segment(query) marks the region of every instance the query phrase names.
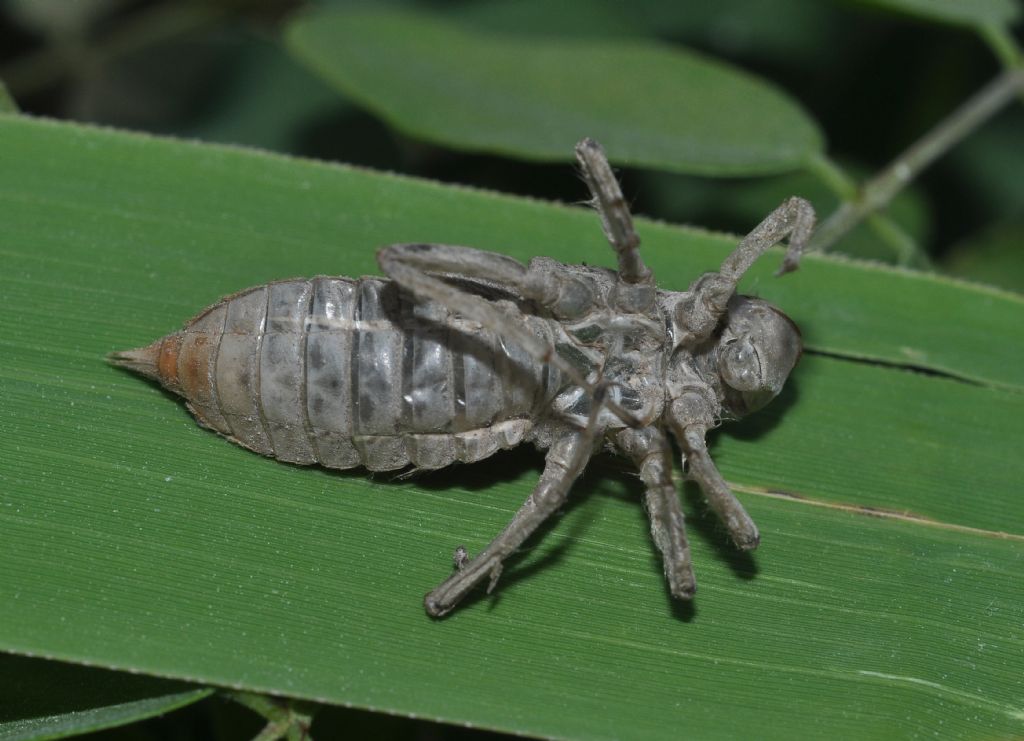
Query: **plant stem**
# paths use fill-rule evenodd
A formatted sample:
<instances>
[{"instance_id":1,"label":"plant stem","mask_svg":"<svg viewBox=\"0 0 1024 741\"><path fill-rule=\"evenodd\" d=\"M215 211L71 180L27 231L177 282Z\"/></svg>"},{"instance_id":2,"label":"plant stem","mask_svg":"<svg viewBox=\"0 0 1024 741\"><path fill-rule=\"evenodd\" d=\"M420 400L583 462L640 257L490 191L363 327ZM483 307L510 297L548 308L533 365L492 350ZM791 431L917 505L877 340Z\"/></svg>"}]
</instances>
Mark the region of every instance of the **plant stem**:
<instances>
[{"instance_id":1,"label":"plant stem","mask_svg":"<svg viewBox=\"0 0 1024 741\"><path fill-rule=\"evenodd\" d=\"M854 199L847 200L820 225L808 249L825 251L867 216L888 205L892 198L926 167L988 119L1014 97L1024 91L1024 69L1012 69L1004 72L970 98L944 120L909 148L876 176L863 185Z\"/></svg>"},{"instance_id":2,"label":"plant stem","mask_svg":"<svg viewBox=\"0 0 1024 741\"><path fill-rule=\"evenodd\" d=\"M979 32L982 37L989 45L993 52L1007 69L1018 68L1024 65L1024 55L1013 36L1008 33L1005 27L998 25L987 25L980 28Z\"/></svg>"},{"instance_id":3,"label":"plant stem","mask_svg":"<svg viewBox=\"0 0 1024 741\"><path fill-rule=\"evenodd\" d=\"M879 213L867 214L866 221L867 225L878 238L892 247L897 256L897 264L903 266L911 266L923 269L931 268L931 262L913 238L909 235L894 221L886 215Z\"/></svg>"},{"instance_id":4,"label":"plant stem","mask_svg":"<svg viewBox=\"0 0 1024 741\"><path fill-rule=\"evenodd\" d=\"M826 154L820 153L807 162L807 169L820 180L842 200L851 200L857 198L858 190L856 182L837 164L828 158Z\"/></svg>"},{"instance_id":5,"label":"plant stem","mask_svg":"<svg viewBox=\"0 0 1024 741\"><path fill-rule=\"evenodd\" d=\"M867 223L877 238L888 245L896 256L897 263L901 265L913 265L919 267L927 267L929 262L914 240L887 215L875 213L867 216ZM856 201L859 197L858 184L841 167L822 153L807 163L807 169L818 178L844 202Z\"/></svg>"},{"instance_id":6,"label":"plant stem","mask_svg":"<svg viewBox=\"0 0 1024 741\"><path fill-rule=\"evenodd\" d=\"M276 741L280 739L309 739L308 733L312 720L312 713L298 710L287 698L279 700L254 693L239 691L230 691L225 694L236 702L246 707L267 719L268 723L255 738L254 741Z\"/></svg>"}]
</instances>

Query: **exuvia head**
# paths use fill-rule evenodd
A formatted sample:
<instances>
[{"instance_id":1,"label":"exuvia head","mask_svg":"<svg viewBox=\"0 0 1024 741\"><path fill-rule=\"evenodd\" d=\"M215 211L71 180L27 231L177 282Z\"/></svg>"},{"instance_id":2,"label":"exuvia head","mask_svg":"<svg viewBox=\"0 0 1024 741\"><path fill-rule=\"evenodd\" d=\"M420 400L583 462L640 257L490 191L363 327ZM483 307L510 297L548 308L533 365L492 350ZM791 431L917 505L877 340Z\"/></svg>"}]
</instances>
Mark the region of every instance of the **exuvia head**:
<instances>
[{"instance_id":1,"label":"exuvia head","mask_svg":"<svg viewBox=\"0 0 1024 741\"><path fill-rule=\"evenodd\" d=\"M794 322L782 312L767 302L753 297L735 295L730 298L717 347L717 369L725 396L724 406L736 416L741 416L761 408L778 395L790 373L802 354L802 342L800 332Z\"/></svg>"}]
</instances>

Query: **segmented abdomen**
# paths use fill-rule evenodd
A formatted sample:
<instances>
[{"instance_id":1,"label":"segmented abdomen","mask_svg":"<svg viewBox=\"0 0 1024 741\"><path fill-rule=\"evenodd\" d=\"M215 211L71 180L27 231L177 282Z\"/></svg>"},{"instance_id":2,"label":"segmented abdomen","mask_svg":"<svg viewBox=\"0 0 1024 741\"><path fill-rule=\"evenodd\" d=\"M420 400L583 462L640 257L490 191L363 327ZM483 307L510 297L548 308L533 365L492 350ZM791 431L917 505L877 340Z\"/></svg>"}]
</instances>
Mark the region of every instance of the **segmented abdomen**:
<instances>
[{"instance_id":1,"label":"segmented abdomen","mask_svg":"<svg viewBox=\"0 0 1024 741\"><path fill-rule=\"evenodd\" d=\"M556 394L559 382L554 371L469 321L453 316L438 305L415 302L386 279L322 277L271 283L226 298L195 317L181 330L151 345L161 383L184 396L199 421L255 451L290 462L348 468L361 465L375 471L406 467L439 468L457 461L472 462L519 443L532 430L532 422ZM545 318L525 317L535 332L552 339L553 328Z\"/></svg>"}]
</instances>

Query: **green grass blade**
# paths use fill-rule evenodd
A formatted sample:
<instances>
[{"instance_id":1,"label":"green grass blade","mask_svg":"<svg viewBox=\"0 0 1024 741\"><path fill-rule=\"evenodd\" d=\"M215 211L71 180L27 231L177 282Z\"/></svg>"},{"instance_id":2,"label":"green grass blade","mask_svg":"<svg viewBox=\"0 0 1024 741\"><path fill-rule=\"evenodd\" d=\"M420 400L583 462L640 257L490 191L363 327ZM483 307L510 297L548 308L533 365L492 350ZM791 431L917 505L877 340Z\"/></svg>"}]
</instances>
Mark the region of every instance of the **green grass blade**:
<instances>
[{"instance_id":1,"label":"green grass blade","mask_svg":"<svg viewBox=\"0 0 1024 741\"><path fill-rule=\"evenodd\" d=\"M764 546L751 558L735 554L689 490L686 497L700 588L695 610L680 609L669 602L647 532L636 480L617 460L596 460L563 516L509 568L496 598L480 598L442 623L424 617L419 597L446 574L455 544L477 550L501 527L535 482L540 457L526 450L408 481L284 465L246 452L196 427L181 404L144 381L104 364L105 352L153 340L222 294L285 275L373 272L373 246L400 241L441 241L608 264L612 257L590 212L312 162L15 117L0 117L0 292L5 310L0 316L0 649L534 735L606 738L895 738L936 733L967 738L1011 737L1024 731L1024 599L1018 581L1024 557L1024 462L1017 449L1024 404L1019 335L1024 309L1015 296L948 280L821 258L781 281L755 274L751 285L776 299L807 329L810 345L846 354L903 359L910 347L923 364L982 381L976 385L890 367L808 355L777 405L716 437L712 452L761 528ZM727 254L727 238L641 222L645 253L664 284L677 288Z\"/></svg>"},{"instance_id":2,"label":"green grass blade","mask_svg":"<svg viewBox=\"0 0 1024 741\"><path fill-rule=\"evenodd\" d=\"M464 29L427 16L398 11L328 11L303 15L288 28L288 45L299 58L347 95L411 135L459 148L541 160L569 161L574 143L585 135L600 139L617 162L675 171L711 175L763 174L797 169L823 148L821 133L800 106L767 81L692 52L647 41L605 39L599 40L489 35Z\"/></svg>"},{"instance_id":3,"label":"green grass blade","mask_svg":"<svg viewBox=\"0 0 1024 741\"><path fill-rule=\"evenodd\" d=\"M211 689L189 687L178 682L9 655L0 655L0 713L0 741L14 741L62 738L129 724L181 708L212 695Z\"/></svg>"},{"instance_id":4,"label":"green grass blade","mask_svg":"<svg viewBox=\"0 0 1024 741\"><path fill-rule=\"evenodd\" d=\"M0 113L17 113L19 109L13 98L10 94L2 80L0 80Z\"/></svg>"}]
</instances>

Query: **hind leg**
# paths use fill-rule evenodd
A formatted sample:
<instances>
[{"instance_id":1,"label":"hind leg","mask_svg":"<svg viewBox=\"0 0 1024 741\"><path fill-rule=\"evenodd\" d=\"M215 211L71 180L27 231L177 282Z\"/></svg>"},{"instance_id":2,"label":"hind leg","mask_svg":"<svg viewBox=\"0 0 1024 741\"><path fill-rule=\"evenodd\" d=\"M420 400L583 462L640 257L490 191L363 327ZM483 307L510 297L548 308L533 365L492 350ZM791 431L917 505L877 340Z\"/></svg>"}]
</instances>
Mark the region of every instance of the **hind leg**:
<instances>
[{"instance_id":1,"label":"hind leg","mask_svg":"<svg viewBox=\"0 0 1024 741\"><path fill-rule=\"evenodd\" d=\"M557 440L548 451L545 466L537 486L501 533L476 557L470 559L462 546L456 552L457 570L443 583L426 595L423 606L431 617L442 617L451 611L473 587L485 579L489 579L488 593L493 590L502 572L503 564L537 528L564 504L572 484L583 470L593 451L593 433L585 430L567 433Z\"/></svg>"}]
</instances>

